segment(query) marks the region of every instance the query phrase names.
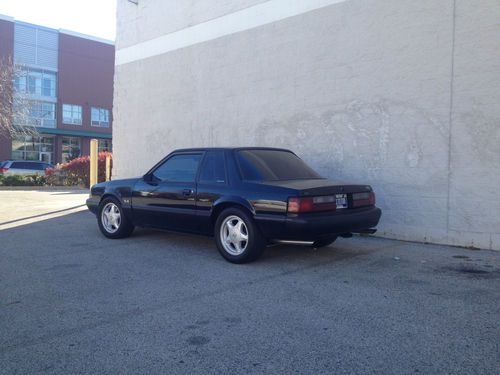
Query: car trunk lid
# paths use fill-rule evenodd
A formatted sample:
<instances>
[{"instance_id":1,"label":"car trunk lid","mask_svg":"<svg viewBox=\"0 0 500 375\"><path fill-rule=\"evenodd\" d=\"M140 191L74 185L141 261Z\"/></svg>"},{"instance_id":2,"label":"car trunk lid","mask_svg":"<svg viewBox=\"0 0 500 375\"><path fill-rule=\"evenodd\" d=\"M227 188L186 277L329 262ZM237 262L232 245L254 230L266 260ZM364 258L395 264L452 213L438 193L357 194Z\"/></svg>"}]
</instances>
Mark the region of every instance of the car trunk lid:
<instances>
[{"instance_id":1,"label":"car trunk lid","mask_svg":"<svg viewBox=\"0 0 500 375\"><path fill-rule=\"evenodd\" d=\"M307 180L271 181L266 183L273 186L285 187L296 191L294 196L289 197L288 202L288 212L293 213L328 211L333 211L371 206L375 205L375 196L370 186L338 182L324 179L309 179Z\"/></svg>"},{"instance_id":2,"label":"car trunk lid","mask_svg":"<svg viewBox=\"0 0 500 375\"><path fill-rule=\"evenodd\" d=\"M336 194L369 192L373 189L368 185L363 185L340 182L324 179L307 179L303 180L293 180L271 181L264 182L269 185L282 187L297 190L299 196L320 196Z\"/></svg>"}]
</instances>

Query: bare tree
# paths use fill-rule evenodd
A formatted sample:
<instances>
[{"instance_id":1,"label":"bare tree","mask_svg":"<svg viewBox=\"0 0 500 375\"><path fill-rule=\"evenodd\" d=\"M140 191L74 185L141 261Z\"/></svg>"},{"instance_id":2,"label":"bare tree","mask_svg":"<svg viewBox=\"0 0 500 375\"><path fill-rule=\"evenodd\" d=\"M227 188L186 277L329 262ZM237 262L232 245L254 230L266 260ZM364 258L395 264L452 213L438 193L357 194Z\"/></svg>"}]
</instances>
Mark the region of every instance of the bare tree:
<instances>
[{"instance_id":1,"label":"bare tree","mask_svg":"<svg viewBox=\"0 0 500 375\"><path fill-rule=\"evenodd\" d=\"M0 58L0 137L12 138L30 136L38 136L39 133L35 125L31 120L29 114L31 105L28 97L25 92L16 92L14 85L15 79L21 77L24 73L20 66L15 65L11 58Z\"/></svg>"}]
</instances>

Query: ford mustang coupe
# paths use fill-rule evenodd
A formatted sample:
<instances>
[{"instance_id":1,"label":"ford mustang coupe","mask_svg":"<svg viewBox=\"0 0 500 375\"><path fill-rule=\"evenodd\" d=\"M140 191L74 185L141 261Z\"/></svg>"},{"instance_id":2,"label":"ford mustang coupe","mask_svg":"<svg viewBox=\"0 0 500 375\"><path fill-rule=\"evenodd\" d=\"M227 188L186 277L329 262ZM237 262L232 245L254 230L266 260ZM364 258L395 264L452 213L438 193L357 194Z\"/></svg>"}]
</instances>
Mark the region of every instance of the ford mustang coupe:
<instances>
[{"instance_id":1,"label":"ford mustang coupe","mask_svg":"<svg viewBox=\"0 0 500 375\"><path fill-rule=\"evenodd\" d=\"M275 242L302 242L317 247L327 246L335 241L338 236L351 237L353 233L374 233L382 212L375 205L375 195L370 186L339 183L323 178L291 151L277 148L197 148L177 150L168 155L140 178L116 180L93 185L87 203L90 211L96 214L99 227L104 236L114 239L126 237L132 233L135 226L148 227L214 236L219 252L228 262L241 263L253 261L262 254L267 244Z\"/></svg>"}]
</instances>

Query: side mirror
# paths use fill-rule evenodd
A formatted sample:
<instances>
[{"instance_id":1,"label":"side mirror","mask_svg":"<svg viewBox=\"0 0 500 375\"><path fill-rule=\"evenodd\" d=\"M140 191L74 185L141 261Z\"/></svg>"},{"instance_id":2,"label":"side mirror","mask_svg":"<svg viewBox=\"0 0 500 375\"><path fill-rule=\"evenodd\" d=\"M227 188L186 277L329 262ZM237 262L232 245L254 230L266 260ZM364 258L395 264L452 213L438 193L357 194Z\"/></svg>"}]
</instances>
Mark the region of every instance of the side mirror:
<instances>
[{"instance_id":1,"label":"side mirror","mask_svg":"<svg viewBox=\"0 0 500 375\"><path fill-rule=\"evenodd\" d=\"M146 182L151 182L152 180L152 174L147 173L147 175L146 173L143 177L143 180Z\"/></svg>"}]
</instances>

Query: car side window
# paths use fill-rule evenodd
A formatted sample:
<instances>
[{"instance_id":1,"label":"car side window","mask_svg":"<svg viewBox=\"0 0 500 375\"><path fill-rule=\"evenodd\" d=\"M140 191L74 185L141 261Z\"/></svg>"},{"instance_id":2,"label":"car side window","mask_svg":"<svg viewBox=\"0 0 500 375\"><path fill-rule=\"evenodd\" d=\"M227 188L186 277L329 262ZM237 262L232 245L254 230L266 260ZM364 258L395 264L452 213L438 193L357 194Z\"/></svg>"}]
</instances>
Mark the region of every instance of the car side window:
<instances>
[{"instance_id":1,"label":"car side window","mask_svg":"<svg viewBox=\"0 0 500 375\"><path fill-rule=\"evenodd\" d=\"M179 154L171 157L167 160L164 163L154 170L153 176L162 181L185 182L195 182L196 175L202 154Z\"/></svg>"},{"instance_id":2,"label":"car side window","mask_svg":"<svg viewBox=\"0 0 500 375\"><path fill-rule=\"evenodd\" d=\"M11 166L11 168L16 169L33 169L32 164L33 163L21 162L13 162Z\"/></svg>"},{"instance_id":3,"label":"car side window","mask_svg":"<svg viewBox=\"0 0 500 375\"><path fill-rule=\"evenodd\" d=\"M211 151L207 152L200 173L199 182L206 183L222 184L226 183L226 169L225 164L224 151L220 150L215 151Z\"/></svg>"}]
</instances>

